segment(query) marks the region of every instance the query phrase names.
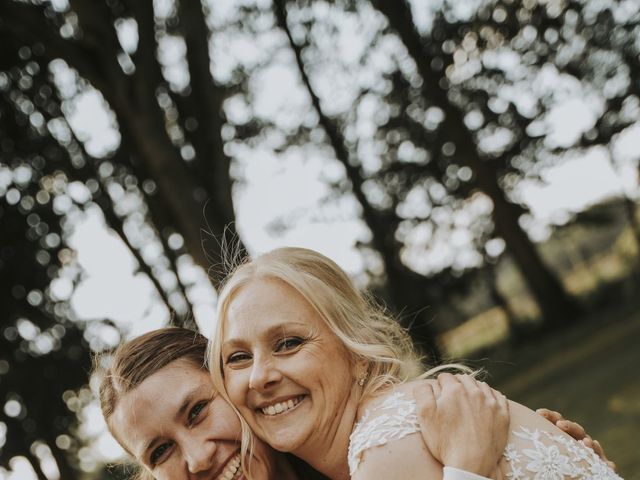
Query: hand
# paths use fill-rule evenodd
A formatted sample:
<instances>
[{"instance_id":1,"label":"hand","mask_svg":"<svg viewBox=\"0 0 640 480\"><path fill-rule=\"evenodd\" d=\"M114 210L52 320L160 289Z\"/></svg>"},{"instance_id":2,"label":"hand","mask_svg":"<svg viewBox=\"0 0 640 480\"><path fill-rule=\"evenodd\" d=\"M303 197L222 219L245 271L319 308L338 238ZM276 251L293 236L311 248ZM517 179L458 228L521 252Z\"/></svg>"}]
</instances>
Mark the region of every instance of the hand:
<instances>
[{"instance_id":1,"label":"hand","mask_svg":"<svg viewBox=\"0 0 640 480\"><path fill-rule=\"evenodd\" d=\"M579 423L564 419L562 415L558 412L542 408L535 411L540 415L548 420L570 436L579 441L582 441L585 445L593 450L602 460L606 462L608 466L614 470L616 469L616 464L607 458L601 445L597 440L593 440L586 432L584 428Z\"/></svg>"},{"instance_id":2,"label":"hand","mask_svg":"<svg viewBox=\"0 0 640 480\"><path fill-rule=\"evenodd\" d=\"M488 477L496 476L498 463L504 451L508 437L509 417L508 401L505 396L489 387L486 383L478 381L467 375L454 375L445 373L438 376L437 381L429 380L420 381L414 389L414 394L417 404L417 413L424 442L434 457L442 464Z\"/></svg>"}]
</instances>

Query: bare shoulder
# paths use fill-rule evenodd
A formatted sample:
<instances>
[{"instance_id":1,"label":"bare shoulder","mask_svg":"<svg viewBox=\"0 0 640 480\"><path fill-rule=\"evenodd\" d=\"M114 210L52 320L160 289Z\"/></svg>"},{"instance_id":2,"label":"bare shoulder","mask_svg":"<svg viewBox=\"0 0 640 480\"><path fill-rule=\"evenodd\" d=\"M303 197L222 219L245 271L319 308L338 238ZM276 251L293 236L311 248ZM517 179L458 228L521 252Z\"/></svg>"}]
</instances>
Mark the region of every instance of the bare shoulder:
<instances>
[{"instance_id":1,"label":"bare shoulder","mask_svg":"<svg viewBox=\"0 0 640 480\"><path fill-rule=\"evenodd\" d=\"M363 452L359 466L352 476L352 480L369 480L397 478L414 479L427 478L437 480L442 479L442 465L434 459L426 447L419 432L415 432L400 439L370 448Z\"/></svg>"},{"instance_id":2,"label":"bare shoulder","mask_svg":"<svg viewBox=\"0 0 640 480\"><path fill-rule=\"evenodd\" d=\"M542 435L546 438L562 444L579 444L576 440L549 421L529 408L516 402L509 400L510 426L509 443L514 444L520 444L530 436L527 432L538 432L533 434L537 438Z\"/></svg>"},{"instance_id":3,"label":"bare shoulder","mask_svg":"<svg viewBox=\"0 0 640 480\"><path fill-rule=\"evenodd\" d=\"M510 423L512 431L522 427L530 429L536 429L540 431L545 431L555 435L559 435L568 439L571 439L571 437L543 417L527 407L511 400L509 400L509 408L511 420Z\"/></svg>"},{"instance_id":4,"label":"bare shoulder","mask_svg":"<svg viewBox=\"0 0 640 480\"><path fill-rule=\"evenodd\" d=\"M353 479L424 478L441 479L442 467L433 457L423 442L415 412L416 407L412 384L402 384L363 401L359 413L359 421L352 435L349 456L349 461Z\"/></svg>"}]
</instances>

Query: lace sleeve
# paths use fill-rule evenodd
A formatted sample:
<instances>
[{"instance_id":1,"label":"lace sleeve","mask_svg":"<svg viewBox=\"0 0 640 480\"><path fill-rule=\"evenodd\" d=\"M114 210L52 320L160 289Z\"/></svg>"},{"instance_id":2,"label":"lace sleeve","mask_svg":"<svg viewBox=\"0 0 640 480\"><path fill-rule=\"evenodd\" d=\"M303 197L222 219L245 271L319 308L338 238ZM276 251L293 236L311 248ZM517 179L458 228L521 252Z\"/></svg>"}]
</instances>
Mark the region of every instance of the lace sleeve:
<instances>
[{"instance_id":1,"label":"lace sleeve","mask_svg":"<svg viewBox=\"0 0 640 480\"><path fill-rule=\"evenodd\" d=\"M414 399L406 399L402 392L395 392L390 395L379 405L372 409L365 412L354 428L350 437L348 460L350 473L352 477L359 465L363 451L373 447L383 445L390 441L401 439L408 435L420 431L416 413L416 405Z\"/></svg>"},{"instance_id":2,"label":"lace sleeve","mask_svg":"<svg viewBox=\"0 0 640 480\"><path fill-rule=\"evenodd\" d=\"M510 407L512 424L507 447L500 465L502 473L507 480L622 480L614 471L589 448L565 434L538 415L525 407L511 402ZM348 456L350 475L354 475L362 460L363 453L368 449L402 439L409 435L420 431L417 415L416 405L413 397L408 398L401 392L393 392L372 409L366 411L356 425L351 435Z\"/></svg>"},{"instance_id":3,"label":"lace sleeve","mask_svg":"<svg viewBox=\"0 0 640 480\"><path fill-rule=\"evenodd\" d=\"M513 431L504 454L507 463L506 476L509 480L559 480L567 478L585 480L623 480L616 473L589 448L582 443L566 436L542 430L521 427Z\"/></svg>"}]
</instances>

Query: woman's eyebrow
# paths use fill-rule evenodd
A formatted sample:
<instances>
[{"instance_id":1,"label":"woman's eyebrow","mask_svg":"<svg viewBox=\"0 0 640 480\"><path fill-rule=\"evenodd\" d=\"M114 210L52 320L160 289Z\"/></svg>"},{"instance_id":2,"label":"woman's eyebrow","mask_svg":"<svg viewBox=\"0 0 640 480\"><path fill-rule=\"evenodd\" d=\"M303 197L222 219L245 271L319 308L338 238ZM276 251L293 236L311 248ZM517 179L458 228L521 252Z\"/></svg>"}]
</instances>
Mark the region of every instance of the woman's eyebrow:
<instances>
[{"instance_id":1,"label":"woman's eyebrow","mask_svg":"<svg viewBox=\"0 0 640 480\"><path fill-rule=\"evenodd\" d=\"M199 385L188 392L185 396L178 409L174 418L175 421L179 421L183 416L188 407L192 402L195 397L199 394L202 389Z\"/></svg>"}]
</instances>

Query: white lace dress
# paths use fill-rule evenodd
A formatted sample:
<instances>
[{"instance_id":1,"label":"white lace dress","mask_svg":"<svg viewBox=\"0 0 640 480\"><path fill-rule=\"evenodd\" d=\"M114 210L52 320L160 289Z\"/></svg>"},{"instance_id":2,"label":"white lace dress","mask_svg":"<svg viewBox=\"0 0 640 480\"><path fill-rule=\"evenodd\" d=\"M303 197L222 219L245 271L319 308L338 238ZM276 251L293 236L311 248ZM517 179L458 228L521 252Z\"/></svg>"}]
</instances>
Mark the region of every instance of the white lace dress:
<instances>
[{"instance_id":1,"label":"white lace dress","mask_svg":"<svg viewBox=\"0 0 640 480\"><path fill-rule=\"evenodd\" d=\"M561 480L566 479L589 480L622 480L589 448L580 442L542 430L521 427L511 432L510 441L505 449L504 456L508 465L506 476L509 480ZM414 398L408 398L400 391L391 394L380 404L365 413L357 423L351 435L348 456L350 474L352 477L359 465L362 455L367 449L400 439L420 430Z\"/></svg>"}]
</instances>

